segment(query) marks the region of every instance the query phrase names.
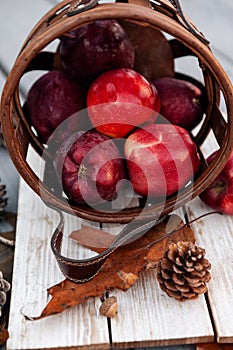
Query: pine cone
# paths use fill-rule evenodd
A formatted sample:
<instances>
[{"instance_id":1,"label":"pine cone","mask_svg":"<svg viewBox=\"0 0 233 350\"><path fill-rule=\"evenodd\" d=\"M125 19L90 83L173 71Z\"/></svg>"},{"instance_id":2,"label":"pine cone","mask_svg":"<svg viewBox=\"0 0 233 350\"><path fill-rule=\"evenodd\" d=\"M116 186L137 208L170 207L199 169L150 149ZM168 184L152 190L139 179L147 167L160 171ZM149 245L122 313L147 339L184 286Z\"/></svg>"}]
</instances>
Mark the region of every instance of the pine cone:
<instances>
[{"instance_id":1,"label":"pine cone","mask_svg":"<svg viewBox=\"0 0 233 350\"><path fill-rule=\"evenodd\" d=\"M10 283L3 278L3 275L1 271L0 272L0 317L2 313L2 309L6 302L7 298L7 293L10 289L11 287Z\"/></svg>"},{"instance_id":2,"label":"pine cone","mask_svg":"<svg viewBox=\"0 0 233 350\"><path fill-rule=\"evenodd\" d=\"M159 260L157 268L157 276L161 289L166 292L169 296L181 301L196 299L201 294L205 293L207 290L206 283L210 280L211 276L209 270L211 266L210 262L205 257L205 249L198 247L191 242L187 242L179 241L179 242L170 244L163 257Z\"/></svg>"}]
</instances>

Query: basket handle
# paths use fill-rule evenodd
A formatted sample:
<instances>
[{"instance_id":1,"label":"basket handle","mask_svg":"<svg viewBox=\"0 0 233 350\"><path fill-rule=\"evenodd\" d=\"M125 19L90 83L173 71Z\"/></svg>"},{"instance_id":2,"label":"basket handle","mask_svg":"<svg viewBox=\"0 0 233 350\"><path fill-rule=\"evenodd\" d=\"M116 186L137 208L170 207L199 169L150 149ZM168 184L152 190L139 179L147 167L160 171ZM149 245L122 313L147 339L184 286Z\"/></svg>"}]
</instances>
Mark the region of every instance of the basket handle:
<instances>
[{"instance_id":1,"label":"basket handle","mask_svg":"<svg viewBox=\"0 0 233 350\"><path fill-rule=\"evenodd\" d=\"M74 282L78 283L82 283L87 282L97 275L107 258L118 248L123 245L128 244L133 241L142 236L154 226L164 220L164 218L159 217L149 220L141 222L142 221L133 221L125 226L122 230L116 237L110 246L106 250L99 254L93 257L85 259L74 259L63 256L61 253L64 226L65 222L63 213L55 207L47 203L44 203L52 209L58 212L60 219L59 223L56 228L51 238L51 248L60 269L63 275L68 279ZM161 239L165 237L159 238Z\"/></svg>"}]
</instances>

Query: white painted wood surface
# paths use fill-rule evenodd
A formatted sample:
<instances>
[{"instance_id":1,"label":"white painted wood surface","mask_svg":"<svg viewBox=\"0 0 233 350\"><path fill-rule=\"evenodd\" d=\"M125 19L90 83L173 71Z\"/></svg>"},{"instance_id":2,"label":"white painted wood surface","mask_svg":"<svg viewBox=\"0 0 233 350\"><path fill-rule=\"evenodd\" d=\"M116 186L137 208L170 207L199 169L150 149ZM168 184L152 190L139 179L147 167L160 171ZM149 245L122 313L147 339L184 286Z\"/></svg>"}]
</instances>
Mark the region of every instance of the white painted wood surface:
<instances>
[{"instance_id":1,"label":"white painted wood surface","mask_svg":"<svg viewBox=\"0 0 233 350\"><path fill-rule=\"evenodd\" d=\"M161 291L156 279L156 273L153 269L144 273L134 286L126 293L114 293L117 297L119 305L119 311L118 316L113 319L111 323L113 346L117 348L134 347L145 347L180 344L193 344L203 342L210 342L214 340L214 334L210 318L204 296L199 297L198 300L181 303L167 297L167 295Z\"/></svg>"}]
</instances>

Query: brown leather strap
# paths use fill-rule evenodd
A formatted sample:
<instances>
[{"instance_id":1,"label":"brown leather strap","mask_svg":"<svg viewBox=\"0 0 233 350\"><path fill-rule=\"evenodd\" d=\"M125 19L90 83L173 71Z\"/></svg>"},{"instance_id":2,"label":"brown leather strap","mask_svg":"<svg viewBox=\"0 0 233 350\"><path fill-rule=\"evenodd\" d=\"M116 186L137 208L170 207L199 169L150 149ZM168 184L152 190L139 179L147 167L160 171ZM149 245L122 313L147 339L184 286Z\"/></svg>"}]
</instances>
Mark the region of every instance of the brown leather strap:
<instances>
[{"instance_id":1,"label":"brown leather strap","mask_svg":"<svg viewBox=\"0 0 233 350\"><path fill-rule=\"evenodd\" d=\"M51 247L61 271L66 278L75 282L86 282L93 278L99 271L108 256L114 251L114 247L108 249L99 255L92 258L79 260L80 259L74 259L68 258L62 255L61 252L63 236L64 222L64 217L61 211L57 210L60 217L60 221L52 236L51 241Z\"/></svg>"},{"instance_id":2,"label":"brown leather strap","mask_svg":"<svg viewBox=\"0 0 233 350\"><path fill-rule=\"evenodd\" d=\"M62 212L56 208L50 205L48 206L59 213L60 219L59 223L52 236L51 241L51 247L60 269L65 277L70 280L77 283L86 282L92 279L99 271L107 258L113 253L115 249L125 244L132 242L143 235L151 228L156 224L162 220L162 218L155 218L149 221L134 221L127 225L116 237L110 246L110 247L101 253L93 257L86 259L74 259L63 256L61 253L63 235L64 223L64 217Z\"/></svg>"}]
</instances>

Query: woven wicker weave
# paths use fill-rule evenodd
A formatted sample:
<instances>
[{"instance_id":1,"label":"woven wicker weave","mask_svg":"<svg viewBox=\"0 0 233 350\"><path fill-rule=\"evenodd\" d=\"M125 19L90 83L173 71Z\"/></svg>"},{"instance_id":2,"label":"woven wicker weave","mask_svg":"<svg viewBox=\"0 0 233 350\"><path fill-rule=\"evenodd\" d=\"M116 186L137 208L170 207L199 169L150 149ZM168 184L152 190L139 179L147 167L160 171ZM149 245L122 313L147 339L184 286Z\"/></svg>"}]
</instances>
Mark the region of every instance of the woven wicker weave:
<instances>
[{"instance_id":1,"label":"woven wicker weave","mask_svg":"<svg viewBox=\"0 0 233 350\"><path fill-rule=\"evenodd\" d=\"M203 154L202 167L192 186L187 188L177 196L169 197L163 207L159 204L153 204L144 209L140 217L144 220L156 217L158 212L162 215L166 215L177 207L183 205L202 192L213 180L223 168L231 152L233 141L233 129L232 125L233 113L232 86L226 74L212 53L206 40L190 21L182 12L177 1L158 0L150 3L145 0L136 0L125 3L104 3L98 4L92 0L88 2L74 2L65 0L53 8L41 19L28 36L15 62L4 87L1 104L1 122L5 141L11 157L18 171L35 193L42 197L44 202L61 210L92 221L126 223L139 216L142 210L141 206L126 208L118 212L97 210L85 205L76 205L67 202L67 198L56 196L46 181L46 165L43 179L39 178L26 159L29 144L42 156L47 152L39 141L28 123L23 111L22 103L19 97L19 85L23 77L28 71L37 70L50 70L56 67L59 58L56 50L52 51L47 50L49 44L54 42L64 34L86 23L99 19L115 18L126 23L134 23L140 30L143 36L143 29L148 28L165 33L171 39L167 39L174 61L184 56L196 58L203 80L203 84L206 94L207 106L204 121L194 138L201 151L207 140L209 132L212 130L220 151L212 164L208 167ZM223 117L218 106L220 95L226 105L227 115ZM50 163L49 153L45 158ZM143 37L143 41L147 39Z\"/></svg>"}]
</instances>

